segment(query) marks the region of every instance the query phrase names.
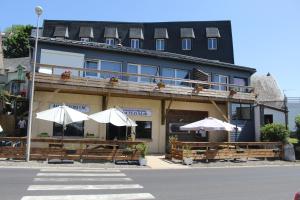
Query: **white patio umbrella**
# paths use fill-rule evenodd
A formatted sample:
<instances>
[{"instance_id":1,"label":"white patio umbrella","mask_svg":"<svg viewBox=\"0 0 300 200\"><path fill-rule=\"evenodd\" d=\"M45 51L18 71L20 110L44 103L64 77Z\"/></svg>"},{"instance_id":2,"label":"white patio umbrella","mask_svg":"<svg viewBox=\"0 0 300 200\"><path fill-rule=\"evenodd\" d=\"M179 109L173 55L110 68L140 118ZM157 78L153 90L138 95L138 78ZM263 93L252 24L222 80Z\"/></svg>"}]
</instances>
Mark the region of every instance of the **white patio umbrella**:
<instances>
[{"instance_id":1,"label":"white patio umbrella","mask_svg":"<svg viewBox=\"0 0 300 200\"><path fill-rule=\"evenodd\" d=\"M97 122L102 123L110 123L116 126L123 126L130 127L137 126L137 124L125 114L120 110L116 108L111 108L106 110L90 115L89 118Z\"/></svg>"},{"instance_id":2,"label":"white patio umbrella","mask_svg":"<svg viewBox=\"0 0 300 200\"><path fill-rule=\"evenodd\" d=\"M236 129L241 132L241 128L229 123L222 121L212 117L208 117L208 118L188 124L185 125L180 127L180 130L191 130L195 131L199 130L212 131L236 131Z\"/></svg>"},{"instance_id":3,"label":"white patio umbrella","mask_svg":"<svg viewBox=\"0 0 300 200\"><path fill-rule=\"evenodd\" d=\"M63 125L62 135L62 139L61 141L63 147L64 130L65 132L66 125L67 125L74 122L84 121L89 119L87 115L71 108L67 106L63 105L57 107L40 112L35 115L37 115L36 118L43 120L57 123ZM65 162L62 158L60 162L64 163ZM62 157L63 157L63 152L61 156Z\"/></svg>"},{"instance_id":4,"label":"white patio umbrella","mask_svg":"<svg viewBox=\"0 0 300 200\"><path fill-rule=\"evenodd\" d=\"M75 122L84 121L89 119L87 115L71 108L67 106L63 105L64 106L59 106L51 109L40 112L35 115L37 115L36 118L47 121L49 121L57 123L63 125L63 130L62 137L64 136L64 132L65 126L71 123Z\"/></svg>"},{"instance_id":5,"label":"white patio umbrella","mask_svg":"<svg viewBox=\"0 0 300 200\"><path fill-rule=\"evenodd\" d=\"M106 110L90 115L89 118L97 122L102 123L110 123L116 126L126 126L126 139L127 137L127 127L132 127L137 126L137 125L134 120L130 119L125 113L123 113L121 109L113 108L111 108Z\"/></svg>"}]
</instances>

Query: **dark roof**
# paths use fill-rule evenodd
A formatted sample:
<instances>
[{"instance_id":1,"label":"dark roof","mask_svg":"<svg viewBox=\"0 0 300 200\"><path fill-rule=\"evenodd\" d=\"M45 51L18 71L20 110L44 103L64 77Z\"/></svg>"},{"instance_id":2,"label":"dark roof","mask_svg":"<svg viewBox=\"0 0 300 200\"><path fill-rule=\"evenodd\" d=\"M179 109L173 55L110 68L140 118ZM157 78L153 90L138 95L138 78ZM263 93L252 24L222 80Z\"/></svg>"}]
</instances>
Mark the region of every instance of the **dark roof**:
<instances>
[{"instance_id":1,"label":"dark roof","mask_svg":"<svg viewBox=\"0 0 300 200\"><path fill-rule=\"evenodd\" d=\"M5 58L3 59L4 63L4 67L7 71L8 72L15 72L17 71L17 67L21 65L21 66L25 67L26 71L30 71L30 57L22 57L18 58Z\"/></svg>"},{"instance_id":2,"label":"dark roof","mask_svg":"<svg viewBox=\"0 0 300 200\"><path fill-rule=\"evenodd\" d=\"M166 39L165 44L165 49L164 51L212 60L217 60L228 63L234 63L234 58L232 37L231 26L231 22L227 20L221 21L186 21L164 22L122 22L100 21L87 21L65 20L45 20L43 27L43 37L53 37L54 32L56 27L61 26L68 27L69 39L72 40L80 40L79 34L81 26L93 28L94 37L92 41L100 43L105 43L105 37L111 37L121 40L123 46L130 46L131 42L130 40L134 34L131 30L131 28L138 28L142 30L143 36L144 39L140 42L140 48L152 50L156 49L155 39ZM211 37L214 36L218 37L218 50L208 50L207 36ZM187 51L182 49L182 45L181 38L187 36L192 39L192 49ZM137 39L142 38L140 31L138 31L139 34ZM106 29L110 27L110 31Z\"/></svg>"},{"instance_id":3,"label":"dark roof","mask_svg":"<svg viewBox=\"0 0 300 200\"><path fill-rule=\"evenodd\" d=\"M40 39L39 37L39 42L58 44L64 45L81 47L98 49L107 51L124 52L124 53L137 54L147 56L157 57L177 60L181 61L185 61L195 63L212 65L217 66L234 69L237 69L253 73L257 72L255 68L246 67L218 61L206 59L195 57L167 52L155 51L154 50L140 49L133 48L122 46L118 46L108 45L104 43L89 42L85 42L72 40L63 40L52 38L45 37L41 37ZM32 41L33 43L33 38Z\"/></svg>"}]
</instances>

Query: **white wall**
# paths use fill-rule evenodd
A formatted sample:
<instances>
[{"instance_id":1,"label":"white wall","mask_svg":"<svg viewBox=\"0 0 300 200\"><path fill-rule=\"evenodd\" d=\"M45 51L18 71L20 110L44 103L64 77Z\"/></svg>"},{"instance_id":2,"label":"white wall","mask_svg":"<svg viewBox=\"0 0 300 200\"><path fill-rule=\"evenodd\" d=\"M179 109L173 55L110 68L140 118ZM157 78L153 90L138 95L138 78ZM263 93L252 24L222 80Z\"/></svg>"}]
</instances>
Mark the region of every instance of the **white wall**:
<instances>
[{"instance_id":1,"label":"white wall","mask_svg":"<svg viewBox=\"0 0 300 200\"><path fill-rule=\"evenodd\" d=\"M255 108L254 106L254 115L255 131L255 141L259 142L260 140L260 134L261 136L260 131L261 126L260 122L261 118L260 120L260 106L256 106Z\"/></svg>"},{"instance_id":2,"label":"white wall","mask_svg":"<svg viewBox=\"0 0 300 200\"><path fill-rule=\"evenodd\" d=\"M273 123L277 123L285 125L285 116L284 112L282 112L275 110L267 108L264 109L264 114L267 115L273 115Z\"/></svg>"},{"instance_id":3,"label":"white wall","mask_svg":"<svg viewBox=\"0 0 300 200\"><path fill-rule=\"evenodd\" d=\"M84 66L84 54L75 53L62 51L58 51L45 49L41 49L41 56L40 63L43 64L48 64L60 66L65 66L79 68L83 68ZM52 71L45 67L41 67L38 72L51 73L52 73ZM55 69L53 74L60 74L66 70L63 69ZM72 70L72 76L78 76L78 71L74 70Z\"/></svg>"},{"instance_id":4,"label":"white wall","mask_svg":"<svg viewBox=\"0 0 300 200\"><path fill-rule=\"evenodd\" d=\"M298 115L300 115L300 102L294 102L290 103L289 101L288 106L288 111L289 109L288 117L288 121L289 129L293 131L296 131L295 118Z\"/></svg>"}]
</instances>

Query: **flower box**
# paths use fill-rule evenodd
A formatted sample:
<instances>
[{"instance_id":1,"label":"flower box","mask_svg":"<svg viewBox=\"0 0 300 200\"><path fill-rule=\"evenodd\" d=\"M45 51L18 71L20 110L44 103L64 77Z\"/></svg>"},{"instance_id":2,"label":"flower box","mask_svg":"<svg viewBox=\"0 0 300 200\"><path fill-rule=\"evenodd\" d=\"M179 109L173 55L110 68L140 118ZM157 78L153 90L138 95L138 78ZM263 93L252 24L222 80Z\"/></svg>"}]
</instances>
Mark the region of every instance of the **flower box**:
<instances>
[{"instance_id":1,"label":"flower box","mask_svg":"<svg viewBox=\"0 0 300 200\"><path fill-rule=\"evenodd\" d=\"M161 82L158 82L157 85L158 89L166 88L165 87L165 83Z\"/></svg>"},{"instance_id":2,"label":"flower box","mask_svg":"<svg viewBox=\"0 0 300 200\"><path fill-rule=\"evenodd\" d=\"M120 80L116 77L111 77L109 82L113 85L116 85L119 81Z\"/></svg>"},{"instance_id":3,"label":"flower box","mask_svg":"<svg viewBox=\"0 0 300 200\"><path fill-rule=\"evenodd\" d=\"M202 86L198 84L197 83L194 87L194 91L195 93L199 93L199 92L203 91L203 86Z\"/></svg>"},{"instance_id":4,"label":"flower box","mask_svg":"<svg viewBox=\"0 0 300 200\"><path fill-rule=\"evenodd\" d=\"M70 79L71 75L71 71L69 70L64 71L61 75L61 79L64 80Z\"/></svg>"}]
</instances>

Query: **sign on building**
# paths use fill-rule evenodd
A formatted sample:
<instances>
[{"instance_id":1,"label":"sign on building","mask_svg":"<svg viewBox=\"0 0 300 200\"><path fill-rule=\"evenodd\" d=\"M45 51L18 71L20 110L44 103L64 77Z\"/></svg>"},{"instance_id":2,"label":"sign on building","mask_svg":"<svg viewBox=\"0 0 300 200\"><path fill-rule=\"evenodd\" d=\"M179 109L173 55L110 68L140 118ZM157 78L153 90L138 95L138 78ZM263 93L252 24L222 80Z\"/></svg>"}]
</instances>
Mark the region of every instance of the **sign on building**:
<instances>
[{"instance_id":1,"label":"sign on building","mask_svg":"<svg viewBox=\"0 0 300 200\"><path fill-rule=\"evenodd\" d=\"M149 109L142 109L128 108L124 108L122 109L125 114L131 116L140 116L151 117L152 115L152 111Z\"/></svg>"},{"instance_id":2,"label":"sign on building","mask_svg":"<svg viewBox=\"0 0 300 200\"><path fill-rule=\"evenodd\" d=\"M67 106L73 109L84 113L88 113L90 110L88 106L83 104L64 104ZM50 104L50 108L54 108L62 105L63 104L58 104L52 103L54 104Z\"/></svg>"}]
</instances>

